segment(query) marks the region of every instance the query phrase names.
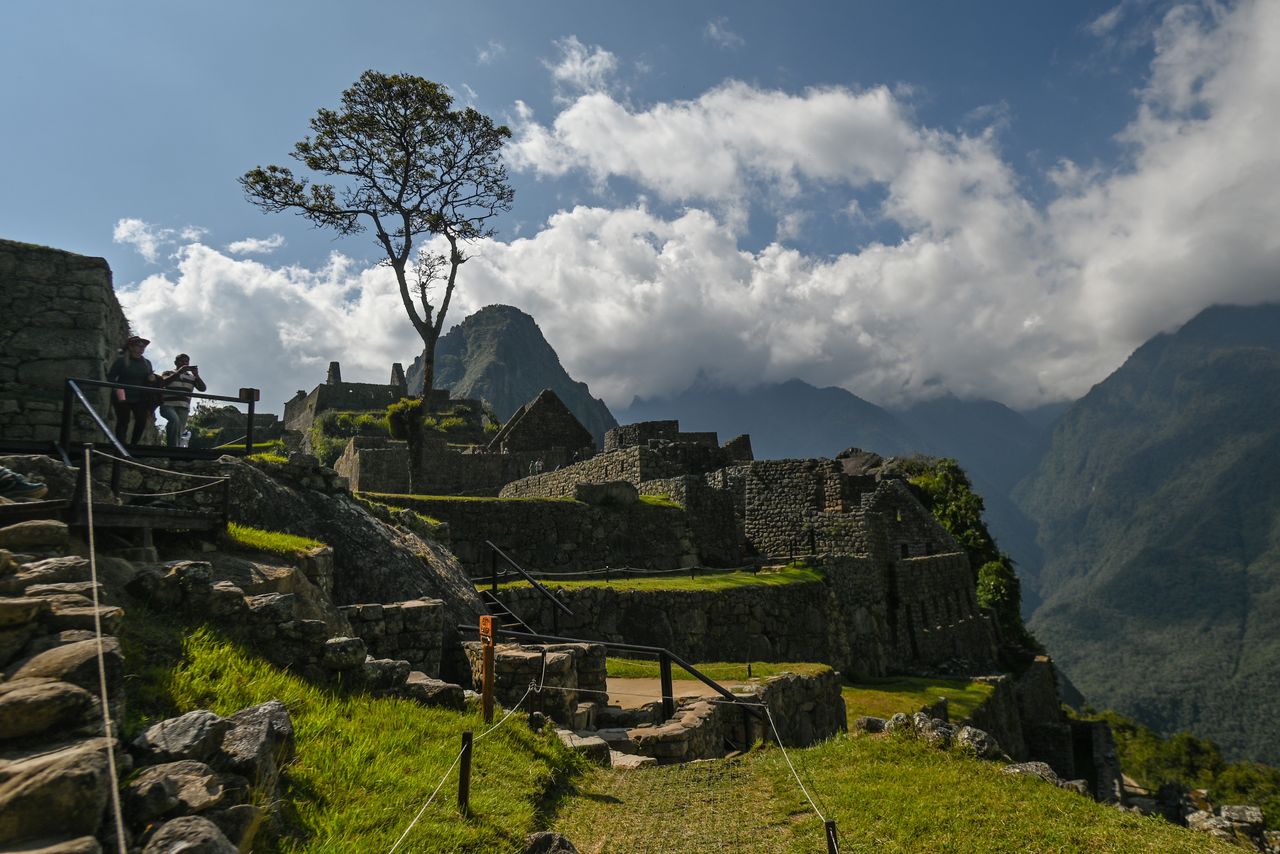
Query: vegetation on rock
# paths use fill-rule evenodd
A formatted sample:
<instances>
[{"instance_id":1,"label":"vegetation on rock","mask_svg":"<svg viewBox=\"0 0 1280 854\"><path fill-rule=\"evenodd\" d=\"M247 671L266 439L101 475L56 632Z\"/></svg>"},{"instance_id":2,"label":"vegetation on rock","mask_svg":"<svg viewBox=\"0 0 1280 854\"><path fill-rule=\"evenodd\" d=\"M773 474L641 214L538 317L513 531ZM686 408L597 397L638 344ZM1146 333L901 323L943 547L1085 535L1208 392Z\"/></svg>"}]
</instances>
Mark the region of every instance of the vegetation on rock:
<instances>
[{"instance_id":1,"label":"vegetation on rock","mask_svg":"<svg viewBox=\"0 0 1280 854\"><path fill-rule=\"evenodd\" d=\"M225 534L226 539L239 546L286 555L302 554L326 546L323 542L313 539L281 532L264 530L234 522L229 522Z\"/></svg>"},{"instance_id":2,"label":"vegetation on rock","mask_svg":"<svg viewBox=\"0 0 1280 854\"><path fill-rule=\"evenodd\" d=\"M1261 806L1269 828L1280 830L1280 769L1256 762L1227 762L1213 740L1197 738L1186 731L1165 737L1141 723L1112 711L1099 714L1084 717L1104 720L1110 724L1124 771L1142 786L1154 792L1164 785L1173 784L1182 789L1205 789L1214 805L1247 804Z\"/></svg>"},{"instance_id":3,"label":"vegetation on rock","mask_svg":"<svg viewBox=\"0 0 1280 854\"><path fill-rule=\"evenodd\" d=\"M894 462L908 478L908 482L921 502L952 535L964 550L975 573L975 582L979 604L994 611L1002 633L1006 640L1033 650L1043 651L1041 645L1026 629L1020 614L1021 587L1012 559L999 549L983 518L984 502L974 489L966 473L954 459L915 456Z\"/></svg>"}]
</instances>

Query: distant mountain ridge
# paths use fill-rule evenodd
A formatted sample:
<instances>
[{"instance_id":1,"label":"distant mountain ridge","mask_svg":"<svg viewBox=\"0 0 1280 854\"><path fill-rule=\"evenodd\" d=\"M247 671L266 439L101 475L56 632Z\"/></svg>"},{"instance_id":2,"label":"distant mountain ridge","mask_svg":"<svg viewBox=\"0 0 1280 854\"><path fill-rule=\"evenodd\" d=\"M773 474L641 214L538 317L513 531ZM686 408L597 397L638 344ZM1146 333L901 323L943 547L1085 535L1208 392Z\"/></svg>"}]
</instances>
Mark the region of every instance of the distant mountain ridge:
<instances>
[{"instance_id":1,"label":"distant mountain ridge","mask_svg":"<svg viewBox=\"0 0 1280 854\"><path fill-rule=\"evenodd\" d=\"M1055 654L1061 667L1096 706L1111 706L1165 732L1186 729L1218 741L1229 755L1280 763L1280 730L1270 706L1280 692L1280 305L1209 308L1176 332L1154 337L1059 418L1044 458L1014 494L1018 504L1038 525L1046 562L1038 580L1043 601L1031 619L1031 628Z\"/></svg>"},{"instance_id":2,"label":"distant mountain ridge","mask_svg":"<svg viewBox=\"0 0 1280 854\"><path fill-rule=\"evenodd\" d=\"M572 379L564 369L557 355L531 316L511 306L490 305L469 316L440 339L436 351L435 386L450 389L453 397L482 399L490 405L503 422L545 388L551 388L600 445L605 433L618 423L603 401L592 396L586 384ZM423 383L422 358L417 356L406 373L410 394L420 394Z\"/></svg>"}]
</instances>

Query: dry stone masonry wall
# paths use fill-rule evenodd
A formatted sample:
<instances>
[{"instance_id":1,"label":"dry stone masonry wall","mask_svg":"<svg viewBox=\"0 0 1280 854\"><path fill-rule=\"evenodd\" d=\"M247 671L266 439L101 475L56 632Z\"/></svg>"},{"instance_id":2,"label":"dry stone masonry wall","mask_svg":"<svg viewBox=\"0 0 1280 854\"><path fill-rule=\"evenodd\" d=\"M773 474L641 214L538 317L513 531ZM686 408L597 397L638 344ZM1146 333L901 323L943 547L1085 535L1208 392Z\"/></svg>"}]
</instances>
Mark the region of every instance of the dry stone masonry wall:
<instances>
[{"instance_id":1,"label":"dry stone masonry wall","mask_svg":"<svg viewBox=\"0 0 1280 854\"><path fill-rule=\"evenodd\" d=\"M403 660L408 662L411 668L437 678L440 671L444 609L441 600L412 600L398 603L366 604L339 607L339 611L350 621L353 633L364 641L370 653L378 658Z\"/></svg>"},{"instance_id":2,"label":"dry stone masonry wall","mask_svg":"<svg viewBox=\"0 0 1280 854\"><path fill-rule=\"evenodd\" d=\"M102 380L128 333L128 325L112 288L111 272L105 260L7 240L0 240L0 434L7 439L47 440L58 437L65 379L72 377ZM74 423L76 439L101 436L87 416L81 412ZM107 392L85 389L88 396L104 414L107 410Z\"/></svg>"}]
</instances>

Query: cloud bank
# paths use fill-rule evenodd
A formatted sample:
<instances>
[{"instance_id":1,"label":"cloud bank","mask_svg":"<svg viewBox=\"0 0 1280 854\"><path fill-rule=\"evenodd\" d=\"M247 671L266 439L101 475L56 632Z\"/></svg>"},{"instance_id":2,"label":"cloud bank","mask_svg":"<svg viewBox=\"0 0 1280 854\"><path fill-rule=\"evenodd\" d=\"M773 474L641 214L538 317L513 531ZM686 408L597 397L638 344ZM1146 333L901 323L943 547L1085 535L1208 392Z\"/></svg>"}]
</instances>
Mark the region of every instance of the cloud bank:
<instances>
[{"instance_id":1,"label":"cloud bank","mask_svg":"<svg viewBox=\"0 0 1280 854\"><path fill-rule=\"evenodd\" d=\"M832 87L788 93L728 81L693 99L635 107L610 95L606 82L617 62L603 49L565 41L554 78L578 92L547 125L523 113L510 154L511 167L548 178L579 173L602 185L623 178L655 201L618 208L583 205L559 212L528 238L482 244L463 268L451 320L492 302L512 303L533 314L569 371L613 405L685 388L700 371L734 385L798 377L817 384L836 384L877 402L896 403L947 392L1026 405L1077 396L1114 369L1136 345L1214 303L1280 300L1280 152L1280 58L1267 39L1280 30L1280 3L1244 3L1233 7L1176 6L1155 32L1155 59L1122 137L1128 155L1112 167L1061 161L1048 174L1057 190L1047 205L1030 202L993 128L970 133L922 126L899 91ZM124 294L130 315L145 334L235 378L225 386L262 385L269 403L321 380L327 361L341 358L345 377L383 381L391 361L409 361L419 348L386 269L361 270L337 255L320 269L280 268L229 257L196 242L179 251L177 267ZM838 216L851 228L847 251L814 257L786 244L815 218ZM776 242L752 252L743 248L743 209L763 206L776 217ZM902 235L894 242L865 242L865 223L886 223ZM830 209L809 207L819 195Z\"/></svg>"}]
</instances>

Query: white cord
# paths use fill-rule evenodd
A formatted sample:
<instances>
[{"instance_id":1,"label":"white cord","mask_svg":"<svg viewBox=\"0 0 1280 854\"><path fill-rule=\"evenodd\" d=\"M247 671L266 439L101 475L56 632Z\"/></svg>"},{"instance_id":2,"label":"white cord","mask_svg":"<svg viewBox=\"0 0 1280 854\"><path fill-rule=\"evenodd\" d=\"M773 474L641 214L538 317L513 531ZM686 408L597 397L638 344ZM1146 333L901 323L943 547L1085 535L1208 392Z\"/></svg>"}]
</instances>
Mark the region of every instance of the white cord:
<instances>
[{"instance_id":1,"label":"white cord","mask_svg":"<svg viewBox=\"0 0 1280 854\"><path fill-rule=\"evenodd\" d=\"M164 474L195 479L212 480L228 480L228 476L211 476L184 472L142 464L135 460L119 458L101 451L93 450L93 454L113 461Z\"/></svg>"},{"instance_id":2,"label":"white cord","mask_svg":"<svg viewBox=\"0 0 1280 854\"><path fill-rule=\"evenodd\" d=\"M90 471L90 450L85 448L84 463L87 519L94 619L101 706L104 731L107 741L111 799L119 853L123 854L127 851L116 764L114 754L114 730L110 716L105 669L105 655L101 623L96 566L96 554L93 517L92 478Z\"/></svg>"},{"instance_id":3,"label":"white cord","mask_svg":"<svg viewBox=\"0 0 1280 854\"><path fill-rule=\"evenodd\" d=\"M432 802L462 757L462 752L460 751L431 794L402 834L389 850L387 854L393 854L408 836ZM518 703L509 710L500 721L481 734L473 738L473 745L503 725L520 707L534 689L533 682Z\"/></svg>"}]
</instances>

